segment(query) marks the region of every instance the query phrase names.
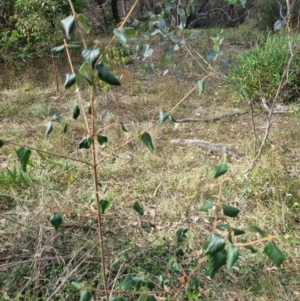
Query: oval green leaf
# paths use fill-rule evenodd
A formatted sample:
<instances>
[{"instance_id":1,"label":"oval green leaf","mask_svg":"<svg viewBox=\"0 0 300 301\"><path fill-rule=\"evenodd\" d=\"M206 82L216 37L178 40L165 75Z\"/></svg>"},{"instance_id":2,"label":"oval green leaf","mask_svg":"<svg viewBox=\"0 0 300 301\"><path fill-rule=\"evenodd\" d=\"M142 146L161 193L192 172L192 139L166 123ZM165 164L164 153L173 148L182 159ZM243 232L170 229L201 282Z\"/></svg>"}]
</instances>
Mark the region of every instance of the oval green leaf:
<instances>
[{"instance_id":1,"label":"oval green leaf","mask_svg":"<svg viewBox=\"0 0 300 301\"><path fill-rule=\"evenodd\" d=\"M198 94L200 97L203 92L205 88L205 81L201 80L199 80L198 83Z\"/></svg>"},{"instance_id":2,"label":"oval green leaf","mask_svg":"<svg viewBox=\"0 0 300 301\"><path fill-rule=\"evenodd\" d=\"M216 200L211 199L207 200L202 206L201 204L200 211L206 212L210 212L208 211L210 210L215 206L216 202Z\"/></svg>"},{"instance_id":3,"label":"oval green leaf","mask_svg":"<svg viewBox=\"0 0 300 301\"><path fill-rule=\"evenodd\" d=\"M61 23L65 31L67 38L71 37L70 36L70 35L74 29L75 25L75 20L73 16L71 15L66 18L62 20L61 19Z\"/></svg>"},{"instance_id":4,"label":"oval green leaf","mask_svg":"<svg viewBox=\"0 0 300 301\"><path fill-rule=\"evenodd\" d=\"M100 200L99 203L99 207L102 214L104 214L106 209L108 209L110 206L110 202L106 200Z\"/></svg>"},{"instance_id":5,"label":"oval green leaf","mask_svg":"<svg viewBox=\"0 0 300 301\"><path fill-rule=\"evenodd\" d=\"M226 241L225 240L221 235L213 233L211 236L207 249L205 250L205 254L211 254L211 255L216 253L224 249Z\"/></svg>"},{"instance_id":6,"label":"oval green leaf","mask_svg":"<svg viewBox=\"0 0 300 301\"><path fill-rule=\"evenodd\" d=\"M88 23L87 18L82 14L78 14L77 17L78 22L80 27L87 33L89 33L91 29L91 27Z\"/></svg>"},{"instance_id":7,"label":"oval green leaf","mask_svg":"<svg viewBox=\"0 0 300 301\"><path fill-rule=\"evenodd\" d=\"M64 49L65 46L63 45L59 46L58 46L51 49L51 53L56 54L61 53Z\"/></svg>"},{"instance_id":8,"label":"oval green leaf","mask_svg":"<svg viewBox=\"0 0 300 301\"><path fill-rule=\"evenodd\" d=\"M80 114L80 109L78 105L79 104L74 104L72 110L72 115L73 119L74 119L76 120Z\"/></svg>"},{"instance_id":9,"label":"oval green leaf","mask_svg":"<svg viewBox=\"0 0 300 301\"><path fill-rule=\"evenodd\" d=\"M135 282L134 281L130 275L128 275L119 285L120 290L129 290L133 288L135 284Z\"/></svg>"},{"instance_id":10,"label":"oval green leaf","mask_svg":"<svg viewBox=\"0 0 300 301\"><path fill-rule=\"evenodd\" d=\"M235 236L246 234L245 233L245 231L239 229L233 228L232 229Z\"/></svg>"},{"instance_id":11,"label":"oval green leaf","mask_svg":"<svg viewBox=\"0 0 300 301\"><path fill-rule=\"evenodd\" d=\"M119 79L108 71L105 67L103 63L100 63L100 64L96 66L96 68L99 78L103 81L111 85L115 85L120 86L121 84Z\"/></svg>"},{"instance_id":12,"label":"oval green leaf","mask_svg":"<svg viewBox=\"0 0 300 301\"><path fill-rule=\"evenodd\" d=\"M209 256L209 260L208 265L209 274L210 278L213 278L215 274L220 268L226 264L227 254L226 250L225 249L221 250L221 251Z\"/></svg>"},{"instance_id":13,"label":"oval green leaf","mask_svg":"<svg viewBox=\"0 0 300 301\"><path fill-rule=\"evenodd\" d=\"M4 147L4 143L3 140L0 140L0 149L3 145Z\"/></svg>"},{"instance_id":14,"label":"oval green leaf","mask_svg":"<svg viewBox=\"0 0 300 301\"><path fill-rule=\"evenodd\" d=\"M152 140L150 134L146 132L139 136L140 139L147 148L152 152L154 151L154 146L153 148Z\"/></svg>"},{"instance_id":15,"label":"oval green leaf","mask_svg":"<svg viewBox=\"0 0 300 301\"><path fill-rule=\"evenodd\" d=\"M167 119L168 121L169 115L170 117L169 112L165 111L161 110L163 111L160 111L159 118L161 124L165 122Z\"/></svg>"},{"instance_id":16,"label":"oval green leaf","mask_svg":"<svg viewBox=\"0 0 300 301\"><path fill-rule=\"evenodd\" d=\"M52 118L54 120L58 122L64 121L63 120L63 118L57 113L53 115Z\"/></svg>"},{"instance_id":17,"label":"oval green leaf","mask_svg":"<svg viewBox=\"0 0 300 301\"><path fill-rule=\"evenodd\" d=\"M55 213L51 216L50 221L50 222L55 229L56 230L58 230L62 223L62 218L60 214L56 213Z\"/></svg>"},{"instance_id":18,"label":"oval green leaf","mask_svg":"<svg viewBox=\"0 0 300 301\"><path fill-rule=\"evenodd\" d=\"M137 212L141 215L145 214L144 213L144 210L143 209L139 204L138 202L135 202L133 207L136 212Z\"/></svg>"},{"instance_id":19,"label":"oval green leaf","mask_svg":"<svg viewBox=\"0 0 300 301\"><path fill-rule=\"evenodd\" d=\"M31 153L31 150L27 148L20 148L20 149L16 151L18 157L21 164L21 168L23 172L26 172L27 163L28 163Z\"/></svg>"},{"instance_id":20,"label":"oval green leaf","mask_svg":"<svg viewBox=\"0 0 300 301\"><path fill-rule=\"evenodd\" d=\"M88 63L88 62L85 61L81 66L79 69L79 73L87 80L90 85L92 84L92 78L91 73L92 71Z\"/></svg>"},{"instance_id":21,"label":"oval green leaf","mask_svg":"<svg viewBox=\"0 0 300 301\"><path fill-rule=\"evenodd\" d=\"M83 138L79 143L79 149L85 148L83 149L89 149L91 147L91 143L92 141L91 136L90 136Z\"/></svg>"},{"instance_id":22,"label":"oval green leaf","mask_svg":"<svg viewBox=\"0 0 300 301\"><path fill-rule=\"evenodd\" d=\"M224 215L228 216L229 217L233 217L233 218L237 216L239 214L240 210L237 208L231 206L223 205L222 206L222 207Z\"/></svg>"},{"instance_id":23,"label":"oval green leaf","mask_svg":"<svg viewBox=\"0 0 300 301\"><path fill-rule=\"evenodd\" d=\"M82 52L82 56L85 60L90 66L93 69L95 65L95 64L100 56L101 52L100 48L89 47L89 48L84 49Z\"/></svg>"},{"instance_id":24,"label":"oval green leaf","mask_svg":"<svg viewBox=\"0 0 300 301\"><path fill-rule=\"evenodd\" d=\"M74 50L79 50L83 47L80 45L73 44L69 44L67 45L69 49Z\"/></svg>"},{"instance_id":25,"label":"oval green leaf","mask_svg":"<svg viewBox=\"0 0 300 301\"><path fill-rule=\"evenodd\" d=\"M92 299L92 295L90 291L86 290L81 290L80 293L80 301L90 301Z\"/></svg>"},{"instance_id":26,"label":"oval green leaf","mask_svg":"<svg viewBox=\"0 0 300 301\"><path fill-rule=\"evenodd\" d=\"M214 178L217 178L221 176L227 172L228 171L228 167L227 164L219 164L221 165L217 165L213 167L213 174Z\"/></svg>"},{"instance_id":27,"label":"oval green leaf","mask_svg":"<svg viewBox=\"0 0 300 301\"><path fill-rule=\"evenodd\" d=\"M76 75L73 73L67 73L66 76L66 80L64 85L65 89L66 89L70 88L73 84L74 85L76 79Z\"/></svg>"},{"instance_id":28,"label":"oval green leaf","mask_svg":"<svg viewBox=\"0 0 300 301\"><path fill-rule=\"evenodd\" d=\"M104 145L102 144L107 143L108 140L106 136L98 135L97 136L97 140L100 145Z\"/></svg>"},{"instance_id":29,"label":"oval green leaf","mask_svg":"<svg viewBox=\"0 0 300 301\"><path fill-rule=\"evenodd\" d=\"M285 255L282 253L280 249L278 249L274 242L267 242L264 246L264 252L278 268L284 260L285 259Z\"/></svg>"},{"instance_id":30,"label":"oval green leaf","mask_svg":"<svg viewBox=\"0 0 300 301\"><path fill-rule=\"evenodd\" d=\"M47 122L45 125L46 129L45 136L47 136L51 133L53 128L52 123L51 121Z\"/></svg>"},{"instance_id":31,"label":"oval green leaf","mask_svg":"<svg viewBox=\"0 0 300 301\"><path fill-rule=\"evenodd\" d=\"M235 263L238 260L239 256L239 249L236 247L232 245L229 245L228 249L227 250L227 260L226 264L228 268L231 268Z\"/></svg>"},{"instance_id":32,"label":"oval green leaf","mask_svg":"<svg viewBox=\"0 0 300 301\"><path fill-rule=\"evenodd\" d=\"M230 228L231 227L227 224L218 224L217 227L218 230L223 231L228 231Z\"/></svg>"},{"instance_id":33,"label":"oval green leaf","mask_svg":"<svg viewBox=\"0 0 300 301\"><path fill-rule=\"evenodd\" d=\"M119 29L115 28L113 32L114 32L115 35L119 40L122 44L126 44L128 38L134 36L136 32L134 28L132 27L124 27Z\"/></svg>"}]
</instances>

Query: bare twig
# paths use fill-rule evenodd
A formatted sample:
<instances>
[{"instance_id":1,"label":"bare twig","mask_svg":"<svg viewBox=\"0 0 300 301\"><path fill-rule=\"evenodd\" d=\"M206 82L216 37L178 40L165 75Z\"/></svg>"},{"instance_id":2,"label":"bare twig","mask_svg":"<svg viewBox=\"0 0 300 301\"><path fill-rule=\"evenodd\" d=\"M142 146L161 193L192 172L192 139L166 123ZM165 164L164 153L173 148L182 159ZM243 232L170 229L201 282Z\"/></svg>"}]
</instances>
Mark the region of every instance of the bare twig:
<instances>
[{"instance_id":1,"label":"bare twig","mask_svg":"<svg viewBox=\"0 0 300 301\"><path fill-rule=\"evenodd\" d=\"M172 138L171 143L173 143L192 144L206 148L211 149L214 151L228 154L230 156L236 157L240 157L240 156L232 151L228 150L225 146L218 144L209 142L204 140L194 139L173 139Z\"/></svg>"},{"instance_id":2,"label":"bare twig","mask_svg":"<svg viewBox=\"0 0 300 301\"><path fill-rule=\"evenodd\" d=\"M186 118L178 120L176 120L176 123L180 123L197 122L213 122L218 121L222 119L236 117L245 115L249 113L248 111L244 112L239 112L230 114L226 114L221 116L204 119L194 118Z\"/></svg>"}]
</instances>

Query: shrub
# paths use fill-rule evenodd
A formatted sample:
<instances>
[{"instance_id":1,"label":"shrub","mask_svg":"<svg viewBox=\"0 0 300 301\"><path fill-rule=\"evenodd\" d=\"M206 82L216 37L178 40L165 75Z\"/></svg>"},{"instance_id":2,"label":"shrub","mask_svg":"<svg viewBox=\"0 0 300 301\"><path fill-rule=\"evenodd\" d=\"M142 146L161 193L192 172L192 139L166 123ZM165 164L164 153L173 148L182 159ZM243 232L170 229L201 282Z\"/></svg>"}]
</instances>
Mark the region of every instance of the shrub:
<instances>
[{"instance_id":1,"label":"shrub","mask_svg":"<svg viewBox=\"0 0 300 301\"><path fill-rule=\"evenodd\" d=\"M232 69L231 74L239 86L241 94L250 98L256 101L261 93L266 99L272 99L275 95L277 89L289 55L289 49L287 39L284 35L279 34L275 35L269 34L266 39L266 42L262 45L257 45L241 54L238 58L237 66ZM300 58L296 58L292 64L286 84L281 93L281 99L285 102L289 102L299 98L299 82Z\"/></svg>"}]
</instances>

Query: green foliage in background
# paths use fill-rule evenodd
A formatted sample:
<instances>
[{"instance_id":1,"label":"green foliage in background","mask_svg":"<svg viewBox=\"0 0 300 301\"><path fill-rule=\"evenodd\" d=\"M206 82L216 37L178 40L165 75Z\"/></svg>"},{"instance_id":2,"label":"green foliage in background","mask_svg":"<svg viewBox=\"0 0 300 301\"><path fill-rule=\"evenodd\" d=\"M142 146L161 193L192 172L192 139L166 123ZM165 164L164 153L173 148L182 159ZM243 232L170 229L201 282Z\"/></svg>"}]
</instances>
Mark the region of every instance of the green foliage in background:
<instances>
[{"instance_id":1,"label":"green foliage in background","mask_svg":"<svg viewBox=\"0 0 300 301\"><path fill-rule=\"evenodd\" d=\"M281 34L269 34L266 39L266 42L262 45L257 45L240 55L236 67L232 69L231 74L238 85L240 89L241 94L252 99L257 100L261 94L263 96L268 100L272 100L275 95L283 72L286 65L289 54L287 39L287 37ZM281 94L281 98L285 103L299 99L299 91L296 86L299 86L299 77L300 59L299 57L294 60L284 88Z\"/></svg>"},{"instance_id":2,"label":"green foliage in background","mask_svg":"<svg viewBox=\"0 0 300 301\"><path fill-rule=\"evenodd\" d=\"M30 0L26 1L20 0L5 0L0 2L0 59L6 62L9 61L24 60L33 56L41 53L41 47L42 43L56 42L61 39L63 35L61 29L60 20L71 13L71 11L67 0L47 0L43 1L35 0ZM87 7L87 0L76 0L74 3L75 9L80 12Z\"/></svg>"}]
</instances>

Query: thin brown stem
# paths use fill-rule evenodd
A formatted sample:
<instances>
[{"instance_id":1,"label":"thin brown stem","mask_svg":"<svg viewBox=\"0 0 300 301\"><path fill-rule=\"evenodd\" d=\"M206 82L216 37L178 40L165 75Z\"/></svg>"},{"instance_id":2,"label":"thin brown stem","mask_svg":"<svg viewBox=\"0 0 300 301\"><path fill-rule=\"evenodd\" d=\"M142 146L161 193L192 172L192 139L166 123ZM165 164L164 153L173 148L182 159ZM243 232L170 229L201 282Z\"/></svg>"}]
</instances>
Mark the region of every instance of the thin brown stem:
<instances>
[{"instance_id":1,"label":"thin brown stem","mask_svg":"<svg viewBox=\"0 0 300 301\"><path fill-rule=\"evenodd\" d=\"M76 82L77 89L76 90L78 96L79 102L83 116L86 128L88 134L91 135L91 130L90 130L87 116L85 112L84 104L82 94L81 96L80 87L79 87ZM68 58L69 63L72 73L75 74L74 68L72 62L69 50L68 45L65 39L64 40L64 44Z\"/></svg>"},{"instance_id":2,"label":"thin brown stem","mask_svg":"<svg viewBox=\"0 0 300 301\"><path fill-rule=\"evenodd\" d=\"M146 132L158 124L160 122L159 120L157 121L145 129L140 133L124 143L115 149L111 156L117 151L130 143L136 139L138 139L141 134ZM198 88L198 84L197 84L187 93L185 95L175 106L168 111L170 113L172 112L184 101L192 94L192 92ZM211 72L202 79L203 80L204 80L212 76L214 74ZM105 158L102 158L101 160L97 162L97 165L101 164L102 162Z\"/></svg>"},{"instance_id":3,"label":"thin brown stem","mask_svg":"<svg viewBox=\"0 0 300 301\"><path fill-rule=\"evenodd\" d=\"M78 159L62 155L57 154L42 150L32 147L27 147L31 150L32 150L46 154L50 156L52 156L65 159L72 161L80 162L81 163L90 166L92 166L93 165L88 162ZM24 145L22 145L12 142L6 140L2 140L4 144L7 144L16 146L20 147L24 147Z\"/></svg>"},{"instance_id":4,"label":"thin brown stem","mask_svg":"<svg viewBox=\"0 0 300 301\"><path fill-rule=\"evenodd\" d=\"M97 163L96 142L96 138L95 115L95 111L94 94L95 90L94 77L92 79L91 93L90 95L91 113L92 117L91 118L91 132L92 142L91 146L92 164L92 170L94 185L95 194L97 210L98 228L98 235L100 251L101 260L102 268L102 274L104 286L104 290L106 291L106 300L109 301L108 285L107 283L106 268L104 252L103 231L102 216L99 205L100 199L99 194L100 196L99 187L97 169Z\"/></svg>"}]
</instances>

